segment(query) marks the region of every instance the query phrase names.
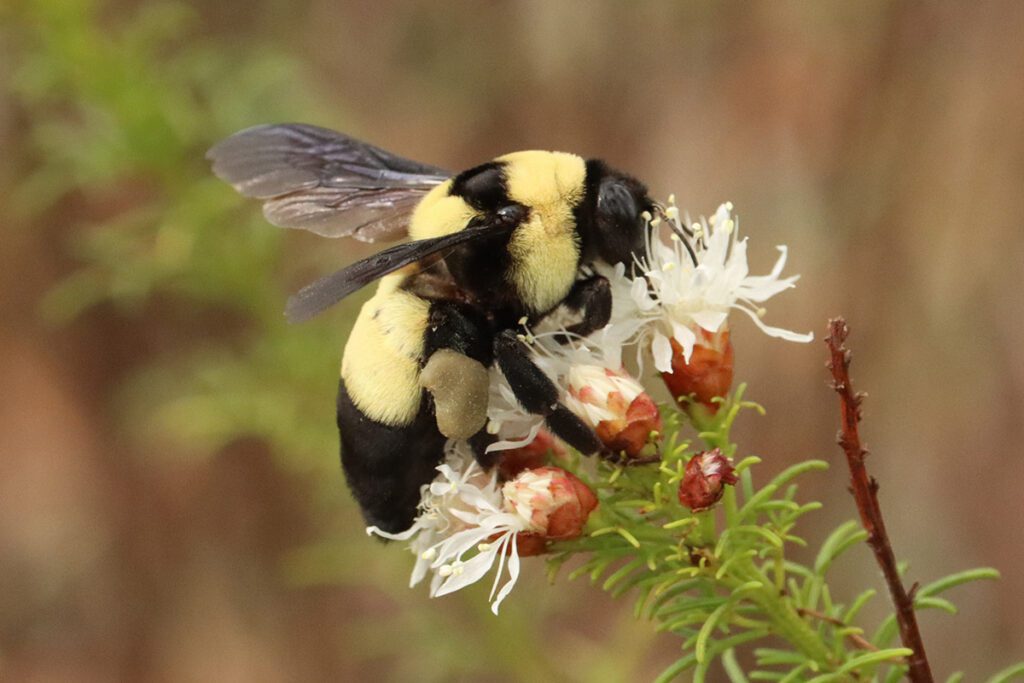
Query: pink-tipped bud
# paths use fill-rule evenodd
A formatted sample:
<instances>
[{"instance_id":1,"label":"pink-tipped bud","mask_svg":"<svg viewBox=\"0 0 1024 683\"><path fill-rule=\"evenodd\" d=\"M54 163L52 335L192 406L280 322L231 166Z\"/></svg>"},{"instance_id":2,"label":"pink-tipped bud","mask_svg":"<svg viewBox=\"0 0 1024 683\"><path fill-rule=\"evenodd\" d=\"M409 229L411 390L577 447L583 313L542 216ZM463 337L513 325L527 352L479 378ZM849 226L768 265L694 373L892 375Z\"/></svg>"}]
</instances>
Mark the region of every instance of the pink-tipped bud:
<instances>
[{"instance_id":1,"label":"pink-tipped bud","mask_svg":"<svg viewBox=\"0 0 1024 683\"><path fill-rule=\"evenodd\" d=\"M724 492L725 485L735 485L738 480L731 462L719 449L715 449L694 455L687 464L680 484L678 495L680 503L695 512L707 510L720 500Z\"/></svg>"},{"instance_id":2,"label":"pink-tipped bud","mask_svg":"<svg viewBox=\"0 0 1024 683\"><path fill-rule=\"evenodd\" d=\"M713 415L718 409L719 403L712 400L717 397L725 397L728 393L733 382L734 353L730 338L729 331L725 329L713 334L701 329L689 360L685 359L683 349L674 339L670 340L673 352L671 373L662 373L662 377L671 393L677 400L687 397L693 397L695 401L704 405Z\"/></svg>"},{"instance_id":3,"label":"pink-tipped bud","mask_svg":"<svg viewBox=\"0 0 1024 683\"><path fill-rule=\"evenodd\" d=\"M637 457L643 448L662 427L661 417L654 402L637 380L622 371L616 372L600 366L586 365L575 365L568 372L568 395L565 402L566 406L591 426L605 445L614 452L623 452L630 457Z\"/></svg>"},{"instance_id":4,"label":"pink-tipped bud","mask_svg":"<svg viewBox=\"0 0 1024 683\"><path fill-rule=\"evenodd\" d=\"M598 504L596 496L579 478L563 469L555 467L542 467L524 471L514 479L505 483L502 489L506 509L520 516L528 524L528 532L519 534L518 549L520 555L541 554L547 541L564 540L579 537L588 517Z\"/></svg>"}]
</instances>

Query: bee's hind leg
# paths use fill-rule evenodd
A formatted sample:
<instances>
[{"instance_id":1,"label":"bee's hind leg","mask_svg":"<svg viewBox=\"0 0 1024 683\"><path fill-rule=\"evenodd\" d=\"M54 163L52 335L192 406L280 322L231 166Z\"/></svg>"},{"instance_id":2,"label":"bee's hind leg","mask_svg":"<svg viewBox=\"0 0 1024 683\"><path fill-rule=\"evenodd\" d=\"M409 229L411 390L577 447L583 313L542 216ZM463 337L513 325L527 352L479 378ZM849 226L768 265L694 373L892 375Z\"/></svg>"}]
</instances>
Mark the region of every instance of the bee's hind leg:
<instances>
[{"instance_id":1,"label":"bee's hind leg","mask_svg":"<svg viewBox=\"0 0 1024 683\"><path fill-rule=\"evenodd\" d=\"M438 430L447 438L461 440L473 439L485 428L490 378L488 368L491 362L491 345L482 320L472 310L453 302L441 301L432 305L425 343L425 363L420 375L420 384L432 395Z\"/></svg>"},{"instance_id":2,"label":"bee's hind leg","mask_svg":"<svg viewBox=\"0 0 1024 683\"><path fill-rule=\"evenodd\" d=\"M489 469L498 464L501 458L501 451L495 451L487 452L487 447L496 442L496 437L488 432L485 428L480 430L477 434L469 438L468 442L478 463L485 469Z\"/></svg>"}]
</instances>

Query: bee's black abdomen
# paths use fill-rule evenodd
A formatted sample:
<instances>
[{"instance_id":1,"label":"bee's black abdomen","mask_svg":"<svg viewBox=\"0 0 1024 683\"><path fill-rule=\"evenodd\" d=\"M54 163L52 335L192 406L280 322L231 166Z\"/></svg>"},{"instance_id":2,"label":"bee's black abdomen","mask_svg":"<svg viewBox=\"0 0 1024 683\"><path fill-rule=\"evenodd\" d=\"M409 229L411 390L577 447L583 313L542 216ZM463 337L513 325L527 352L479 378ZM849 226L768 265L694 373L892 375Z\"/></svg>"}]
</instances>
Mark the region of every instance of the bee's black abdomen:
<instances>
[{"instance_id":1,"label":"bee's black abdomen","mask_svg":"<svg viewBox=\"0 0 1024 683\"><path fill-rule=\"evenodd\" d=\"M395 533L407 529L414 520L422 486L433 480L437 466L443 457L445 439L438 430L429 397L424 394L420 409L412 423L404 426L388 426L369 419L354 406L341 380L337 400L337 419L341 440L341 461L349 486L361 508L366 522L388 532Z\"/></svg>"}]
</instances>

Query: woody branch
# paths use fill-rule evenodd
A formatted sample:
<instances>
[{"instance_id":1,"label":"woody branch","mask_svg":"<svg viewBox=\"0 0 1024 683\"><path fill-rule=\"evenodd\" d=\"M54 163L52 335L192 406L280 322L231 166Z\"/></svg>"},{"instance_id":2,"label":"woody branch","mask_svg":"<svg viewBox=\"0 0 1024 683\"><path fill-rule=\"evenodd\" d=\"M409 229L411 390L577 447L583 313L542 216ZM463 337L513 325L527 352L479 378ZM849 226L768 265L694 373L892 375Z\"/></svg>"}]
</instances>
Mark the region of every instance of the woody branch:
<instances>
[{"instance_id":1,"label":"woody branch","mask_svg":"<svg viewBox=\"0 0 1024 683\"><path fill-rule=\"evenodd\" d=\"M861 442L858 431L861 414L860 406L865 394L854 392L849 375L851 352L843 345L848 335L848 328L843 317L829 320L826 342L830 353L829 368L833 378L832 386L840 397L842 426L837 440L845 453L851 477L851 491L855 499L863 526L869 535L867 540L883 573L896 610L896 616L903 645L915 652L908 659L908 678L915 683L931 683L933 679L914 611L912 591L908 592L901 581L892 547L886 531L877 495L879 486L876 480L868 474L865 464L866 451Z\"/></svg>"}]
</instances>

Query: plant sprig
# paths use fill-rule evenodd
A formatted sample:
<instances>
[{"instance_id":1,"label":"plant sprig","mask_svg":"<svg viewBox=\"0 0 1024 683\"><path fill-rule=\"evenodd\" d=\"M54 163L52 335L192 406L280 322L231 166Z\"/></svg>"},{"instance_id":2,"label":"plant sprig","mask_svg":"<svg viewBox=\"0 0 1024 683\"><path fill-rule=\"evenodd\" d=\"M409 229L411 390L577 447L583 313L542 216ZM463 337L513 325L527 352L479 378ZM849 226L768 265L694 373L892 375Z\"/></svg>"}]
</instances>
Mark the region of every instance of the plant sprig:
<instances>
[{"instance_id":1,"label":"plant sprig","mask_svg":"<svg viewBox=\"0 0 1024 683\"><path fill-rule=\"evenodd\" d=\"M703 681L717 662L731 681L791 681L896 680L905 676L911 649L892 646L897 619L892 614L871 634L857 621L862 610L878 593L872 587L848 600L839 600L828 584L828 571L852 548L864 542L868 535L855 520L842 523L819 544L812 563L802 564L789 556L790 547L809 545L796 531L801 517L823 506L798 499L799 479L830 467L824 460L809 460L791 466L758 487L753 474L761 461L756 456L736 457L740 447L730 439L730 431L740 412L764 412L758 405L744 400L745 386L741 385L715 411L663 409L663 461L657 466L631 467L571 458L568 467L594 487L601 504L588 523L588 534L572 541L554 544L548 567L552 580L567 561L584 558L568 575L570 580L585 577L614 597L634 594L634 616L654 621L656 630L675 634L680 639L682 654L656 680L669 681L691 670L694 681ZM694 513L675 496L689 459L712 447L736 458L738 485L727 487L718 508ZM920 588L915 595L914 609L956 609L941 593L967 582L999 577L995 569L981 568L950 575ZM736 650L752 648L755 670L743 672L737 663ZM683 433L688 424L698 431L696 440ZM1005 680L1006 671L991 680Z\"/></svg>"}]
</instances>

